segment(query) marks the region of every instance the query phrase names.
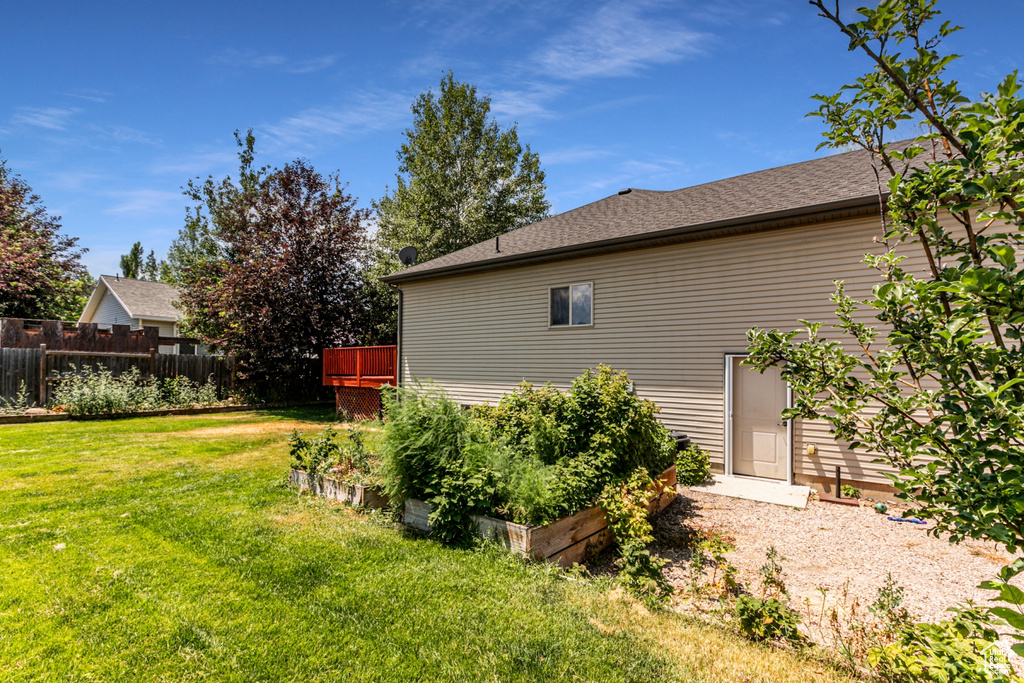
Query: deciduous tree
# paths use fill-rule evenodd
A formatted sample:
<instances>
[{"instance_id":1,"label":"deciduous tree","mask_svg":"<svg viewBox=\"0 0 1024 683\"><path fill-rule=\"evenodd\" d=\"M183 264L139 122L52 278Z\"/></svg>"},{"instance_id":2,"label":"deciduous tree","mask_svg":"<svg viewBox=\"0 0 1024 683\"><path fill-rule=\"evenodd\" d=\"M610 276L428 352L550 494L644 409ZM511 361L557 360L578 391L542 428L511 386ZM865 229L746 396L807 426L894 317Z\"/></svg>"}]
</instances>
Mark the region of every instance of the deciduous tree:
<instances>
[{"instance_id":1,"label":"deciduous tree","mask_svg":"<svg viewBox=\"0 0 1024 683\"><path fill-rule=\"evenodd\" d=\"M859 449L877 453L896 470L893 483L914 506L914 515L935 520L935 533L947 533L954 543L966 537L990 539L1012 552L1024 546L1024 357L1020 343L1024 325L1024 268L1019 253L1024 237L1024 108L1016 73L1010 74L991 92L970 100L945 73L956 56L940 52L942 40L958 29L946 23L934 27L938 13L935 0L895 0L859 12L850 24L839 18L838 5L817 0L811 3L849 39L850 49L862 52L873 65L872 71L834 95L820 96L817 114L827 123L825 146L868 149L876 165L884 207L881 239L888 250L864 260L880 277L870 300L852 301L838 281L835 296L837 327L848 343L822 335L822 323L807 323L803 331L751 330L749 363L761 369L777 364L794 389L795 407L785 415L828 420L835 435ZM903 121L919 121L924 131L910 146L890 144L890 138ZM917 249L929 267L924 278L901 266L902 255ZM879 325L866 325L860 310L873 313Z\"/></svg>"},{"instance_id":2,"label":"deciduous tree","mask_svg":"<svg viewBox=\"0 0 1024 683\"><path fill-rule=\"evenodd\" d=\"M412 105L413 126L405 131L405 141L398 150L399 169L394 190L374 203L378 227L375 233L369 278L376 318L369 331L369 341L392 342L395 335L395 294L391 289L376 282L376 278L402 269L396 252L406 246L416 246L421 263L545 218L550 207L545 197L545 177L538 156L519 142L516 124L504 129L490 116L490 96L478 95L476 86L456 81L451 71L442 78L438 95L432 89L420 95Z\"/></svg>"},{"instance_id":3,"label":"deciduous tree","mask_svg":"<svg viewBox=\"0 0 1024 683\"><path fill-rule=\"evenodd\" d=\"M301 159L277 169L254 168L254 139L250 131L243 141L239 136L241 168L238 183L229 178L190 183L186 193L195 203L178 244L209 246L200 256L180 260L181 303L190 329L212 345L237 352L250 388L266 396L311 396L320 390L317 361L325 347L352 342L361 306L358 260L364 247L366 211L358 209L336 174L324 177Z\"/></svg>"},{"instance_id":4,"label":"deciduous tree","mask_svg":"<svg viewBox=\"0 0 1024 683\"><path fill-rule=\"evenodd\" d=\"M0 158L0 316L41 319L78 319L92 286L92 281L80 259L86 250L77 246L78 239L61 234L60 218L49 214L41 200L21 177L10 172L5 161Z\"/></svg>"}]
</instances>

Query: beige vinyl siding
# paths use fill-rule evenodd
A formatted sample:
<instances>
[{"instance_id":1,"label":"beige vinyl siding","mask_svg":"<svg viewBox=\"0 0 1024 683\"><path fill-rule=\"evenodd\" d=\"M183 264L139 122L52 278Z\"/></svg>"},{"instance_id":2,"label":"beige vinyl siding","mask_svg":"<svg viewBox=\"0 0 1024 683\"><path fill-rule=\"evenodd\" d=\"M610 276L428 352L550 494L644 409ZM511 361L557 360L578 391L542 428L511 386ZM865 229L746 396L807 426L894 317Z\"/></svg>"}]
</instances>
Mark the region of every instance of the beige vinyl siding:
<instances>
[{"instance_id":1,"label":"beige vinyl siding","mask_svg":"<svg viewBox=\"0 0 1024 683\"><path fill-rule=\"evenodd\" d=\"M176 336L176 324L172 322L143 319L137 319L135 327L158 327L160 336L167 337L172 337ZM162 345L158 347L158 352L162 354L173 354L178 353L178 347L175 345Z\"/></svg>"},{"instance_id":2,"label":"beige vinyl siding","mask_svg":"<svg viewBox=\"0 0 1024 683\"><path fill-rule=\"evenodd\" d=\"M872 239L880 230L877 216L749 234L404 284L402 356L403 381L432 378L462 403L494 402L521 380L564 387L585 369L603 363L629 372L641 396L654 400L662 409L662 418L671 428L682 430L711 452L714 461L723 465L725 406L725 353L744 353L750 327L794 329L798 319L833 320L833 279L845 280L849 294L864 297L878 280L875 273L859 262L866 252L882 250ZM826 424L808 422L794 425L794 474L831 476L838 463L848 479L889 483L869 457L856 456L830 439ZM574 328L548 328L548 287L593 281L593 326ZM923 270L924 261L916 256L905 266ZM818 446L815 457L804 454L808 443Z\"/></svg>"},{"instance_id":3,"label":"beige vinyl siding","mask_svg":"<svg viewBox=\"0 0 1024 683\"><path fill-rule=\"evenodd\" d=\"M112 293L101 284L100 286L105 290L99 303L96 308L91 320L87 321L107 326L117 324L134 325L138 322L130 317L128 313Z\"/></svg>"}]
</instances>

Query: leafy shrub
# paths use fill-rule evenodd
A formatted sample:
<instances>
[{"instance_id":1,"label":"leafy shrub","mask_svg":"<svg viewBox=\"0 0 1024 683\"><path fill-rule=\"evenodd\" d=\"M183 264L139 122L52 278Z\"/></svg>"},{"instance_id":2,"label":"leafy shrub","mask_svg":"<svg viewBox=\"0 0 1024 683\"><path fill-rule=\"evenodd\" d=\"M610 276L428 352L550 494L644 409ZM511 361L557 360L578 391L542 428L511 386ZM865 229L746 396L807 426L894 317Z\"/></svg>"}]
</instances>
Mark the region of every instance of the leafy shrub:
<instances>
[{"instance_id":1,"label":"leafy shrub","mask_svg":"<svg viewBox=\"0 0 1024 683\"><path fill-rule=\"evenodd\" d=\"M1018 558L1013 562L1001 568L994 581L984 581L978 587L982 589L996 591L998 596L990 599L991 601L1005 603L988 609L988 613L993 617L993 621L999 625L1005 625L1011 628L1010 634L1017 642L1011 647L1016 655L1024 657L1024 590L1016 586L1010 584L1010 581L1024 570L1024 558Z\"/></svg>"},{"instance_id":2,"label":"leafy shrub","mask_svg":"<svg viewBox=\"0 0 1024 683\"><path fill-rule=\"evenodd\" d=\"M362 433L357 426L353 426L348 429L348 438L346 444L340 448L336 464L328 471L331 476L345 482L364 485L377 483L376 473L378 468L378 462L377 455L366 446Z\"/></svg>"},{"instance_id":3,"label":"leafy shrub","mask_svg":"<svg viewBox=\"0 0 1024 683\"><path fill-rule=\"evenodd\" d=\"M184 375L165 379L160 383L161 396L164 404L176 407L207 406L218 403L216 387L211 378L201 386Z\"/></svg>"},{"instance_id":4,"label":"leafy shrub","mask_svg":"<svg viewBox=\"0 0 1024 683\"><path fill-rule=\"evenodd\" d=\"M783 570L781 562L787 560L778 553L773 544L767 549L765 562L757 571L761 575L762 597L773 597L778 598L789 595L783 577Z\"/></svg>"},{"instance_id":5,"label":"leafy shrub","mask_svg":"<svg viewBox=\"0 0 1024 683\"><path fill-rule=\"evenodd\" d=\"M750 596L740 596L735 603L734 614L743 635L757 642L778 641L788 643L796 647L804 647L807 643L807 639L797 628L802 618L783 602L773 596L761 599Z\"/></svg>"},{"instance_id":6,"label":"leafy shrub","mask_svg":"<svg viewBox=\"0 0 1024 683\"><path fill-rule=\"evenodd\" d=\"M303 437L297 430L293 430L289 438L290 452L293 458L293 468L302 470L315 477L321 476L338 463L341 449L335 440L337 433L329 424L321 434L308 438Z\"/></svg>"},{"instance_id":7,"label":"leafy shrub","mask_svg":"<svg viewBox=\"0 0 1024 683\"><path fill-rule=\"evenodd\" d=\"M293 460L293 468L303 470L315 477L327 476L349 484L377 484L377 455L366 446L359 428L354 426L349 429L347 442L341 445L337 441L337 432L328 424L321 434L306 438L294 429L289 438Z\"/></svg>"},{"instance_id":8,"label":"leafy shrub","mask_svg":"<svg viewBox=\"0 0 1024 683\"><path fill-rule=\"evenodd\" d=\"M725 556L736 549L719 530L709 530L707 531L698 531L698 539L690 549L690 573L689 580L691 593L695 596L717 595L719 598L737 594L741 587L737 577L738 570ZM705 582L704 569L710 567L711 574Z\"/></svg>"},{"instance_id":9,"label":"leafy shrub","mask_svg":"<svg viewBox=\"0 0 1024 683\"><path fill-rule=\"evenodd\" d=\"M218 404L216 385L211 380L200 386L186 377L175 377L159 381L152 379L142 379L138 369L133 367L116 377L106 368L94 369L90 366L85 366L80 374L63 376L54 391L53 403L63 407L64 411L76 415L127 413L170 408L187 408Z\"/></svg>"},{"instance_id":10,"label":"leafy shrub","mask_svg":"<svg viewBox=\"0 0 1024 683\"><path fill-rule=\"evenodd\" d=\"M869 663L884 679L895 682L932 681L963 683L979 681L1006 681L1011 679L1007 677L1012 671L995 644L1000 636L992 627L992 620L985 612L969 604L965 607L951 609L954 618L936 623L907 623L900 627L896 641L880 647L873 648L868 652Z\"/></svg>"},{"instance_id":11,"label":"leafy shrub","mask_svg":"<svg viewBox=\"0 0 1024 683\"><path fill-rule=\"evenodd\" d=\"M65 411L73 415L126 413L158 409L163 405L159 388L155 382L141 379L138 369L133 367L115 378L108 369L93 370L90 366L85 366L81 374L64 377L56 386L54 393L54 403L62 406Z\"/></svg>"},{"instance_id":12,"label":"leafy shrub","mask_svg":"<svg viewBox=\"0 0 1024 683\"><path fill-rule=\"evenodd\" d=\"M656 419L657 405L634 396L626 375L603 366L577 377L568 393L548 386L536 389L525 383L495 406L463 410L432 383L383 395L389 420L382 445L381 482L389 498L397 503L416 497L433 505L431 523L439 537L452 540L469 538L471 515L485 514L527 524L543 524L592 506L610 482L623 480L639 469L649 477L658 475L672 463L675 448L666 428Z\"/></svg>"},{"instance_id":13,"label":"leafy shrub","mask_svg":"<svg viewBox=\"0 0 1024 683\"><path fill-rule=\"evenodd\" d=\"M627 479L607 486L602 493L598 502L609 518L609 526L618 544L620 556L617 562L620 571L618 577L619 582L630 592L653 606L662 603L668 599L673 590L661 571L666 561L652 556L648 547L654 540L652 525L648 517L648 502L658 486L644 470L638 468Z\"/></svg>"},{"instance_id":14,"label":"leafy shrub","mask_svg":"<svg viewBox=\"0 0 1024 683\"><path fill-rule=\"evenodd\" d=\"M677 475L677 482L683 486L693 486L701 484L710 479L710 458L708 452L693 443L686 448L678 452L676 457Z\"/></svg>"},{"instance_id":15,"label":"leafy shrub","mask_svg":"<svg viewBox=\"0 0 1024 683\"><path fill-rule=\"evenodd\" d=\"M849 484L843 484L840 489L842 496L849 498L860 499L862 494L861 490L854 486Z\"/></svg>"},{"instance_id":16,"label":"leafy shrub","mask_svg":"<svg viewBox=\"0 0 1024 683\"><path fill-rule=\"evenodd\" d=\"M672 463L676 449L667 429L655 418L660 409L652 402L641 399L634 394L626 373L616 371L607 366L600 366L576 378L568 392L560 392L549 385L538 389L525 382L493 407L477 407L474 414L491 440L503 442L512 452L518 464L517 478L534 486L528 502L511 511L514 521L541 524L562 516L573 514L592 505L608 483L629 476L635 469L642 469L651 477L657 477Z\"/></svg>"}]
</instances>

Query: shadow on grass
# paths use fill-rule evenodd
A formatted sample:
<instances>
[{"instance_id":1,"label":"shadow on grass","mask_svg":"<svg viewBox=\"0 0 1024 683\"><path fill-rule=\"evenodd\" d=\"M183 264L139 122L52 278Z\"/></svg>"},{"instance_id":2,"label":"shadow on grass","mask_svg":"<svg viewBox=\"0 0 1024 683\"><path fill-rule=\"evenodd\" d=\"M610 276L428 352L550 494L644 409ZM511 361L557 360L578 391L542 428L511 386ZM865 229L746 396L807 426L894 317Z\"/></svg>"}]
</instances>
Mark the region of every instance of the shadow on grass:
<instances>
[{"instance_id":1,"label":"shadow on grass","mask_svg":"<svg viewBox=\"0 0 1024 683\"><path fill-rule=\"evenodd\" d=\"M337 422L339 418L335 412L333 404L329 403L324 404L269 408L265 409L257 407L253 410L266 416L282 420L301 421L314 423L331 424Z\"/></svg>"}]
</instances>

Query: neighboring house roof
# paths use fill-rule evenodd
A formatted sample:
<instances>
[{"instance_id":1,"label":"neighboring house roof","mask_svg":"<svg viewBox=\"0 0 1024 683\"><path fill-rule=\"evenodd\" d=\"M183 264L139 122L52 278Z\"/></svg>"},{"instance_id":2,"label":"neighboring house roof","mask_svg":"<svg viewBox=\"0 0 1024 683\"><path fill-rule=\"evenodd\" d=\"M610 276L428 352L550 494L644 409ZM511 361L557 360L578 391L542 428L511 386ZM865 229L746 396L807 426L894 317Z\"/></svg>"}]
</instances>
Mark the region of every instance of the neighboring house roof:
<instances>
[{"instance_id":1,"label":"neighboring house roof","mask_svg":"<svg viewBox=\"0 0 1024 683\"><path fill-rule=\"evenodd\" d=\"M176 321L180 316L180 312L173 305L178 298L179 294L177 289L165 283L101 275L98 282L85 307L79 322L86 322L90 320L101 300L105 291L109 291L131 318L161 321Z\"/></svg>"},{"instance_id":2,"label":"neighboring house roof","mask_svg":"<svg viewBox=\"0 0 1024 683\"><path fill-rule=\"evenodd\" d=\"M868 152L852 151L672 191L628 190L501 235L499 241L488 240L382 278L386 283L401 283L462 273L675 242L804 223L830 218L868 214L879 209L878 183Z\"/></svg>"}]
</instances>

